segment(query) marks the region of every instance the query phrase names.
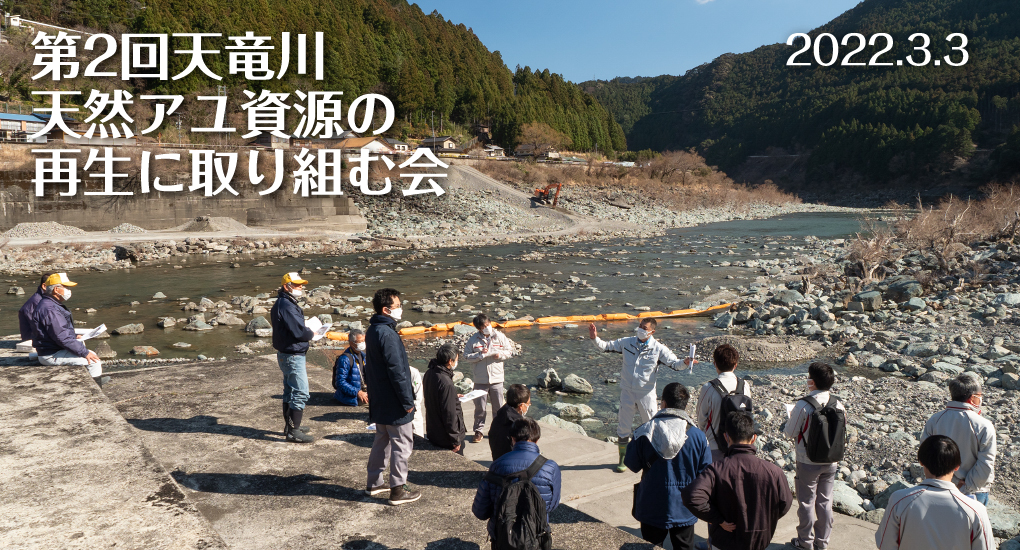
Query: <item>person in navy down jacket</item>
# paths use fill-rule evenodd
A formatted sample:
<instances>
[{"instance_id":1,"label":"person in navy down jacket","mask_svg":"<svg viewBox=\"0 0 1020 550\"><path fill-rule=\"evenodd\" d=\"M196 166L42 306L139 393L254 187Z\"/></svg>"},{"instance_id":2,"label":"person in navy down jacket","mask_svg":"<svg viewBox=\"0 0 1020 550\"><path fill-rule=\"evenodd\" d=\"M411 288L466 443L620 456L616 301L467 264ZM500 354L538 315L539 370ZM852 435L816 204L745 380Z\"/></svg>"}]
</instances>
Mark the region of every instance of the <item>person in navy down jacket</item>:
<instances>
[{"instance_id":1,"label":"person in navy down jacket","mask_svg":"<svg viewBox=\"0 0 1020 550\"><path fill-rule=\"evenodd\" d=\"M368 395L363 386L363 374L366 358L365 351L366 347L364 331L358 329L351 329L348 334L349 347L335 360L333 374L334 399L345 405L355 406L368 403Z\"/></svg>"},{"instance_id":2,"label":"person in navy down jacket","mask_svg":"<svg viewBox=\"0 0 1020 550\"><path fill-rule=\"evenodd\" d=\"M668 534L674 550L693 550L694 526L698 519L682 503L681 491L690 484L712 462L706 435L696 426L696 422L685 411L690 395L685 386L675 382L667 385L663 390L661 409L653 418L635 431L633 440L627 446L625 464L631 471L642 472L641 482L636 485L632 514L641 524L641 538L660 546Z\"/></svg>"},{"instance_id":3,"label":"person in navy down jacket","mask_svg":"<svg viewBox=\"0 0 1020 550\"><path fill-rule=\"evenodd\" d=\"M32 340L34 329L34 322L33 318L35 309L43 298L45 294L45 288L47 280L52 276L52 273L47 273L42 276L40 284L36 291L19 310L18 316L19 320L20 334L22 341L28 341Z\"/></svg>"},{"instance_id":4,"label":"person in navy down jacket","mask_svg":"<svg viewBox=\"0 0 1020 550\"><path fill-rule=\"evenodd\" d=\"M33 312L33 345L37 352L40 364L47 366L60 366L69 365L86 367L89 373L97 383L101 383L102 363L94 352L87 349L85 345L75 334L73 316L64 303L72 297L72 287L77 284L68 279L66 273L55 273L48 278L44 286L44 295Z\"/></svg>"},{"instance_id":5,"label":"person in navy down jacket","mask_svg":"<svg viewBox=\"0 0 1020 550\"><path fill-rule=\"evenodd\" d=\"M421 497L421 492L413 490L407 485L408 461L413 450L413 421L415 408L415 400L407 352L395 327L402 315L400 292L389 287L377 291L373 298L373 307L376 313L370 320L370 325L366 333L366 361L364 373L369 395L369 421L376 424L376 433L367 466L367 494L373 497L389 491L389 501L392 506L416 501ZM388 487L383 483L388 460L390 477Z\"/></svg>"},{"instance_id":6,"label":"person in navy down jacket","mask_svg":"<svg viewBox=\"0 0 1020 550\"><path fill-rule=\"evenodd\" d=\"M528 416L514 422L510 431L514 449L493 462L488 471L497 475L506 476L527 470L538 457L540 453L537 443L541 435L541 431L537 422ZM547 516L558 506L560 500L561 474L558 466L553 460L548 460L531 480L545 501ZM472 512L479 519L488 521L487 527L490 538L495 538L495 525L493 519L502 489L484 479L480 482L472 507Z\"/></svg>"},{"instance_id":7,"label":"person in navy down jacket","mask_svg":"<svg viewBox=\"0 0 1020 550\"><path fill-rule=\"evenodd\" d=\"M303 296L303 287L308 281L302 279L298 273L292 272L284 275L277 299L270 312L270 321L273 329L272 340L273 346L277 351L278 364L283 374L284 389L282 403L285 425L284 432L287 442L309 443L315 440L301 426L304 408L309 398L309 388L306 367L306 354L314 334L306 325L302 310L296 300Z\"/></svg>"}]
</instances>

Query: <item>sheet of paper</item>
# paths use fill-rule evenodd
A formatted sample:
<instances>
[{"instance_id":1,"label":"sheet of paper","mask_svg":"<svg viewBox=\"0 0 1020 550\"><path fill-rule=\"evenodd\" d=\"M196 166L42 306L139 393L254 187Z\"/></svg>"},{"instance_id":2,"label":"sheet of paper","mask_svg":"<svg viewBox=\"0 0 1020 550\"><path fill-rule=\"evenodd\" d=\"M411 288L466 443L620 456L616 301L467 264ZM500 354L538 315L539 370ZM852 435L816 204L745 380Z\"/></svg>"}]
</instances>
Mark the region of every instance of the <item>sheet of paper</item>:
<instances>
[{"instance_id":1,"label":"sheet of paper","mask_svg":"<svg viewBox=\"0 0 1020 550\"><path fill-rule=\"evenodd\" d=\"M329 330L330 326L328 325L322 325L319 329L314 331L312 340L315 341L322 339Z\"/></svg>"},{"instance_id":2,"label":"sheet of paper","mask_svg":"<svg viewBox=\"0 0 1020 550\"><path fill-rule=\"evenodd\" d=\"M693 374L693 367L695 358L696 350L696 345L692 343L689 350L690 366L690 374Z\"/></svg>"},{"instance_id":3,"label":"sheet of paper","mask_svg":"<svg viewBox=\"0 0 1020 550\"><path fill-rule=\"evenodd\" d=\"M82 334L81 340L84 341L89 339L94 338L106 331L106 324L102 324L83 335Z\"/></svg>"},{"instance_id":4,"label":"sheet of paper","mask_svg":"<svg viewBox=\"0 0 1020 550\"><path fill-rule=\"evenodd\" d=\"M306 327L310 329L314 332L318 331L323 325L321 321L316 317L311 317L305 321Z\"/></svg>"},{"instance_id":5,"label":"sheet of paper","mask_svg":"<svg viewBox=\"0 0 1020 550\"><path fill-rule=\"evenodd\" d=\"M463 403L483 396L486 394L486 390L478 389L480 390L474 390L465 395L458 399Z\"/></svg>"},{"instance_id":6,"label":"sheet of paper","mask_svg":"<svg viewBox=\"0 0 1020 550\"><path fill-rule=\"evenodd\" d=\"M794 404L784 404L786 411L788 417L790 417L795 406Z\"/></svg>"}]
</instances>

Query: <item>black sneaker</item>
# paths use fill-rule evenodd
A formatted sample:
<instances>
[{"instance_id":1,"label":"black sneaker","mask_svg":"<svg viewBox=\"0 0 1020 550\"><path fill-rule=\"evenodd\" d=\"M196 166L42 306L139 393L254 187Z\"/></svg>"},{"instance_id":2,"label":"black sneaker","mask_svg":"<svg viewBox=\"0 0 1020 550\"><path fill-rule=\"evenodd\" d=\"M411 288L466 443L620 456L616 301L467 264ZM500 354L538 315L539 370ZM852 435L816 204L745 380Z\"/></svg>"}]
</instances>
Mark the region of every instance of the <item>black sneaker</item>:
<instances>
[{"instance_id":1,"label":"black sneaker","mask_svg":"<svg viewBox=\"0 0 1020 550\"><path fill-rule=\"evenodd\" d=\"M286 434L286 439L288 442L305 443L312 443L315 438L309 435L297 428L288 430Z\"/></svg>"},{"instance_id":2,"label":"black sneaker","mask_svg":"<svg viewBox=\"0 0 1020 550\"><path fill-rule=\"evenodd\" d=\"M367 487L365 493L369 496L377 496L391 490L387 485L381 485L376 487Z\"/></svg>"},{"instance_id":3,"label":"black sneaker","mask_svg":"<svg viewBox=\"0 0 1020 550\"><path fill-rule=\"evenodd\" d=\"M411 490L407 484L400 486L391 488L390 492L389 503L392 505L399 505L416 501L421 498L421 492Z\"/></svg>"}]
</instances>

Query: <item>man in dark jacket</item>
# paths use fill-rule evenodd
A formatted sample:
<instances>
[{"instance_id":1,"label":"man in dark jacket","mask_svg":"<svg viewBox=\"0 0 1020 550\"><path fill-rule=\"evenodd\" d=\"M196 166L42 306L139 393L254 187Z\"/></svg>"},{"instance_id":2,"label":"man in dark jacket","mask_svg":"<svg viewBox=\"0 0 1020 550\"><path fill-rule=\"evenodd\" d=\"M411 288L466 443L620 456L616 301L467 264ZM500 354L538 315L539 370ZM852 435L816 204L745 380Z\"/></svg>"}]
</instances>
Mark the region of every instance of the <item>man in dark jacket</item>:
<instances>
[{"instance_id":1,"label":"man in dark jacket","mask_svg":"<svg viewBox=\"0 0 1020 550\"><path fill-rule=\"evenodd\" d=\"M694 550L694 528L697 518L682 504L681 490L691 484L697 476L712 463L706 435L696 425L696 421L685 412L690 394L684 385L675 382L667 385L663 390L661 409L651 420L638 428L627 448L624 463L631 471L642 472L641 482L635 486L633 515L641 524L641 538L660 546L668 534L674 550Z\"/></svg>"},{"instance_id":2,"label":"man in dark jacket","mask_svg":"<svg viewBox=\"0 0 1020 550\"><path fill-rule=\"evenodd\" d=\"M287 441L302 443L310 443L315 440L301 426L304 409L309 397L309 388L306 367L306 354L314 334L312 330L306 326L302 310L297 301L303 294L303 286L308 283L295 271L283 276L282 285L278 292L278 297L270 313L270 319L273 331L272 338L273 346L277 351L278 364L283 374L284 389L282 406L285 423L284 433Z\"/></svg>"},{"instance_id":3,"label":"man in dark jacket","mask_svg":"<svg viewBox=\"0 0 1020 550\"><path fill-rule=\"evenodd\" d=\"M500 476L507 476L527 470L538 457L540 453L537 443L541 435L540 427L534 419L525 417L513 423L510 433L514 443L513 450L492 463L488 471ZM545 501L547 517L560 504L561 474L558 466L553 460L548 460L531 480ZM493 519L502 488L488 481L483 478L478 487L472 507L473 514L479 519L488 521L487 527L490 538L495 538L495 524Z\"/></svg>"},{"instance_id":4,"label":"man in dark jacket","mask_svg":"<svg viewBox=\"0 0 1020 550\"><path fill-rule=\"evenodd\" d=\"M452 375L457 366L459 354L457 348L451 344L444 344L438 351L436 357L432 360L423 378L426 434L428 440L434 445L463 455L463 444L466 431L460 399Z\"/></svg>"},{"instance_id":5,"label":"man in dark jacket","mask_svg":"<svg viewBox=\"0 0 1020 550\"><path fill-rule=\"evenodd\" d=\"M54 273L49 276L44 284L44 294L33 312L33 345L37 352L39 362L43 365L50 366L73 365L86 367L98 384L102 373L102 364L97 355L86 348L85 344L77 338L71 313L64 303L71 298L72 293L71 288L77 284L68 279L66 273Z\"/></svg>"},{"instance_id":6,"label":"man in dark jacket","mask_svg":"<svg viewBox=\"0 0 1020 550\"><path fill-rule=\"evenodd\" d=\"M514 449L510 431L514 422L523 418L530 407L531 402L530 389L524 384L513 384L508 387L506 394L506 402L497 412L492 421L488 435L488 439L493 461Z\"/></svg>"},{"instance_id":7,"label":"man in dark jacket","mask_svg":"<svg viewBox=\"0 0 1020 550\"><path fill-rule=\"evenodd\" d=\"M366 357L365 352L366 347L364 331L358 329L351 329L348 334L349 347L335 360L333 371L333 386L335 390L334 398L344 405L355 406L368 403L368 395L364 388L363 375Z\"/></svg>"},{"instance_id":8,"label":"man in dark jacket","mask_svg":"<svg viewBox=\"0 0 1020 550\"><path fill-rule=\"evenodd\" d=\"M723 460L706 468L693 483L682 491L683 503L695 516L711 524L710 533L711 545L721 550L765 550L774 535L779 519L789 511L793 500L785 474L780 468L756 456L754 424L750 415L738 412L730 412L726 421L725 441L729 447Z\"/></svg>"},{"instance_id":9,"label":"man in dark jacket","mask_svg":"<svg viewBox=\"0 0 1020 550\"><path fill-rule=\"evenodd\" d=\"M398 505L419 500L421 493L410 488L406 483L409 458L413 449L414 395L407 352L395 328L402 315L400 292L389 287L377 291L373 298L373 307L376 313L370 320L370 325L366 333L366 367L364 372L369 394L369 418L376 426L376 434L367 465L368 476L366 493L373 496L389 491L389 504ZM384 473L389 461L390 479L388 488L384 483Z\"/></svg>"},{"instance_id":10,"label":"man in dark jacket","mask_svg":"<svg viewBox=\"0 0 1020 550\"><path fill-rule=\"evenodd\" d=\"M22 341L30 341L33 337L34 327L34 323L33 319L35 310L45 294L45 285L52 273L47 273L42 276L39 287L19 310L18 316L19 320L20 334Z\"/></svg>"}]
</instances>

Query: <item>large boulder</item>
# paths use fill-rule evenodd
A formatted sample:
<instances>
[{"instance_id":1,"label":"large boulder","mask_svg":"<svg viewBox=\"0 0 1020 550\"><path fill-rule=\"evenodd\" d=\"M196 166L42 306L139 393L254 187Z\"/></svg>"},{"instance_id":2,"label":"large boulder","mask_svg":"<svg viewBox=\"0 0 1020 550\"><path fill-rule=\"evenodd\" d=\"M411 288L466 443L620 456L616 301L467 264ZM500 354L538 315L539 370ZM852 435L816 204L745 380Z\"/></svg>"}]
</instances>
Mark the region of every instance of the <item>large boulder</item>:
<instances>
[{"instance_id":1,"label":"large boulder","mask_svg":"<svg viewBox=\"0 0 1020 550\"><path fill-rule=\"evenodd\" d=\"M560 417L571 419L585 419L594 416L595 412L590 406L583 404L554 403L552 406L558 413Z\"/></svg>"},{"instance_id":2,"label":"large boulder","mask_svg":"<svg viewBox=\"0 0 1020 550\"><path fill-rule=\"evenodd\" d=\"M851 487L841 480L837 480L834 485L833 498L833 509L839 512L847 515L856 516L864 512L863 503L864 499Z\"/></svg>"},{"instance_id":3,"label":"large boulder","mask_svg":"<svg viewBox=\"0 0 1020 550\"><path fill-rule=\"evenodd\" d=\"M989 503L987 507L988 516L995 536L999 538L1011 538L1020 535L1020 513L1016 510L1004 505L996 500L994 497L990 497Z\"/></svg>"},{"instance_id":4,"label":"large boulder","mask_svg":"<svg viewBox=\"0 0 1020 550\"><path fill-rule=\"evenodd\" d=\"M555 369L549 368L543 371L542 375L538 377L537 384L539 388L548 389L555 389L561 386L562 381Z\"/></svg>"},{"instance_id":5,"label":"large boulder","mask_svg":"<svg viewBox=\"0 0 1020 550\"><path fill-rule=\"evenodd\" d=\"M139 323L140 324L130 324L119 327L113 330L111 334L118 335L138 334L144 332L144 325Z\"/></svg>"},{"instance_id":6,"label":"large boulder","mask_svg":"<svg viewBox=\"0 0 1020 550\"><path fill-rule=\"evenodd\" d=\"M227 313L222 314L218 315L211 319L210 322L214 322L220 325L235 325L237 326L246 325L245 321L235 315Z\"/></svg>"},{"instance_id":7,"label":"large boulder","mask_svg":"<svg viewBox=\"0 0 1020 550\"><path fill-rule=\"evenodd\" d=\"M905 348L904 353L910 356L923 358L932 357L939 354L939 347L937 343L929 342L922 342L918 343L914 343L910 344Z\"/></svg>"},{"instance_id":8,"label":"large boulder","mask_svg":"<svg viewBox=\"0 0 1020 550\"><path fill-rule=\"evenodd\" d=\"M468 336L472 335L478 331L474 326L470 325L460 324L462 325L454 325L453 331L455 335L464 336Z\"/></svg>"},{"instance_id":9,"label":"large boulder","mask_svg":"<svg viewBox=\"0 0 1020 550\"><path fill-rule=\"evenodd\" d=\"M731 328L734 322L734 316L729 312L721 314L714 322L714 327L722 329L727 329Z\"/></svg>"},{"instance_id":10,"label":"large boulder","mask_svg":"<svg viewBox=\"0 0 1020 550\"><path fill-rule=\"evenodd\" d=\"M882 294L877 291L868 291L856 294L853 298L853 302L858 302L862 304L865 311L876 311L882 308Z\"/></svg>"},{"instance_id":11,"label":"large boulder","mask_svg":"<svg viewBox=\"0 0 1020 550\"><path fill-rule=\"evenodd\" d=\"M998 294L994 300L994 304L1000 305L1013 306L1020 305L1020 293L1001 293L1003 294Z\"/></svg>"},{"instance_id":12,"label":"large boulder","mask_svg":"<svg viewBox=\"0 0 1020 550\"><path fill-rule=\"evenodd\" d=\"M890 499L893 493L900 490L913 487L913 485L903 481L897 481L888 487L873 498L873 504L878 508L887 508Z\"/></svg>"},{"instance_id":13,"label":"large boulder","mask_svg":"<svg viewBox=\"0 0 1020 550\"><path fill-rule=\"evenodd\" d=\"M258 329L272 329L270 322L262 316L253 318L245 327L246 332L253 333Z\"/></svg>"},{"instance_id":14,"label":"large boulder","mask_svg":"<svg viewBox=\"0 0 1020 550\"><path fill-rule=\"evenodd\" d=\"M587 394L593 394L593 387L588 381L574 374L568 374L563 380L561 386L563 391L570 393Z\"/></svg>"},{"instance_id":15,"label":"large boulder","mask_svg":"<svg viewBox=\"0 0 1020 550\"><path fill-rule=\"evenodd\" d=\"M917 280L911 279L900 279L890 284L885 293L885 297L898 303L908 301L909 299L922 296L924 292L923 287Z\"/></svg>"},{"instance_id":16,"label":"large boulder","mask_svg":"<svg viewBox=\"0 0 1020 550\"><path fill-rule=\"evenodd\" d=\"M538 422L544 423L553 426L585 436L587 436L587 434L583 428L578 424L565 420L555 415L550 414L538 419Z\"/></svg>"},{"instance_id":17,"label":"large boulder","mask_svg":"<svg viewBox=\"0 0 1020 550\"><path fill-rule=\"evenodd\" d=\"M159 351L155 348L151 346L134 346L131 351L132 355L136 355L155 356L159 355Z\"/></svg>"},{"instance_id":18,"label":"large boulder","mask_svg":"<svg viewBox=\"0 0 1020 550\"><path fill-rule=\"evenodd\" d=\"M804 300L803 294L795 290L784 290L779 292L772 298L772 302L784 305L784 306L791 307Z\"/></svg>"},{"instance_id":19,"label":"large boulder","mask_svg":"<svg viewBox=\"0 0 1020 550\"><path fill-rule=\"evenodd\" d=\"M94 351L99 358L103 360L113 359L117 356L117 352L113 350L108 343L104 341L95 346Z\"/></svg>"}]
</instances>

